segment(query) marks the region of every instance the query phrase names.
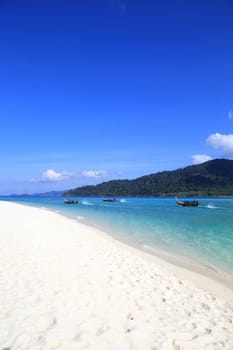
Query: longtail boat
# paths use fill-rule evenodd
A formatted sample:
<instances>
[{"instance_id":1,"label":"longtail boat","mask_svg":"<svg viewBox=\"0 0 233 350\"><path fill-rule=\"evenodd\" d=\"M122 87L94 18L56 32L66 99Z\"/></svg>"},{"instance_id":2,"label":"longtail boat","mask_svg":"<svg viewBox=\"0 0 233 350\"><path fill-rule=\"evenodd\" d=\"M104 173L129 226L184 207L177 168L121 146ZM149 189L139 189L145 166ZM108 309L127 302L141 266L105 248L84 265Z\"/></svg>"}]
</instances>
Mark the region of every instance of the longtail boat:
<instances>
[{"instance_id":1,"label":"longtail boat","mask_svg":"<svg viewBox=\"0 0 233 350\"><path fill-rule=\"evenodd\" d=\"M102 200L105 202L116 202L116 199L114 198L103 198Z\"/></svg>"},{"instance_id":2,"label":"longtail boat","mask_svg":"<svg viewBox=\"0 0 233 350\"><path fill-rule=\"evenodd\" d=\"M78 200L76 200L64 199L64 203L67 204L77 204L78 202Z\"/></svg>"},{"instance_id":3,"label":"longtail boat","mask_svg":"<svg viewBox=\"0 0 233 350\"><path fill-rule=\"evenodd\" d=\"M180 206L190 206L195 207L199 205L199 202L195 200L191 201L182 201L177 198L176 199L176 203Z\"/></svg>"}]
</instances>

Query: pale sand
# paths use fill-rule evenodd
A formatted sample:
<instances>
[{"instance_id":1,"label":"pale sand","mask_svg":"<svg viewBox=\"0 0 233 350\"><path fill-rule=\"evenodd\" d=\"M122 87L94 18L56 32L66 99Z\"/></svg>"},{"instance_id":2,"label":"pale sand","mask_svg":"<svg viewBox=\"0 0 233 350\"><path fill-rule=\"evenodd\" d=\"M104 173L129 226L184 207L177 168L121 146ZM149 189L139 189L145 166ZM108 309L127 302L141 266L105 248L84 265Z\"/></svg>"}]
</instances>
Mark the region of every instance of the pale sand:
<instances>
[{"instance_id":1,"label":"pale sand","mask_svg":"<svg viewBox=\"0 0 233 350\"><path fill-rule=\"evenodd\" d=\"M191 273L184 269L180 269L161 260L116 241L99 231L52 212L11 203L0 202L0 350L6 349L41 350L49 349L76 350L88 349L97 350L119 350L208 349L233 349L233 291L204 277ZM198 281L204 289L194 286Z\"/></svg>"}]
</instances>

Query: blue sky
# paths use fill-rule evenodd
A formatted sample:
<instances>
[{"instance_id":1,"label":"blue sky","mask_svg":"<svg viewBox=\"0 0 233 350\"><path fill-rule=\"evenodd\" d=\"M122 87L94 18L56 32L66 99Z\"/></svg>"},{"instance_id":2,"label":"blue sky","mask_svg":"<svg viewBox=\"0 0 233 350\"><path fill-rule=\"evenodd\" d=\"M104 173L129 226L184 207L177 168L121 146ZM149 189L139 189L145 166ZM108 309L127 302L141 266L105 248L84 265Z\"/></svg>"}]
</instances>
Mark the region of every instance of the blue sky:
<instances>
[{"instance_id":1,"label":"blue sky","mask_svg":"<svg viewBox=\"0 0 233 350\"><path fill-rule=\"evenodd\" d=\"M0 106L1 126L0 149L1 170L0 175L0 194L45 192L51 190L62 190L109 180L115 178L132 178L164 170L171 170L214 158L233 158L233 0L194 1L164 0L117 0L53 1L35 0L31 1L1 0L0 5L0 40L1 44L0 67Z\"/></svg>"}]
</instances>

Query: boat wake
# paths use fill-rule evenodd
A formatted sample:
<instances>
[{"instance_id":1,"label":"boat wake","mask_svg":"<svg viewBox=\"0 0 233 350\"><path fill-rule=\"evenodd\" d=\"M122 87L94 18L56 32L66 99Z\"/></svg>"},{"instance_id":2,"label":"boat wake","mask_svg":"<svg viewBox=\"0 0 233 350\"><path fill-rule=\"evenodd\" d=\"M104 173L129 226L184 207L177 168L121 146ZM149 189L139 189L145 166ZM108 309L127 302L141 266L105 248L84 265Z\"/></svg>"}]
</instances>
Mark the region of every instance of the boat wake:
<instances>
[{"instance_id":1,"label":"boat wake","mask_svg":"<svg viewBox=\"0 0 233 350\"><path fill-rule=\"evenodd\" d=\"M85 201L80 202L84 205L86 205L93 206L94 204L90 202L86 201Z\"/></svg>"},{"instance_id":2,"label":"boat wake","mask_svg":"<svg viewBox=\"0 0 233 350\"><path fill-rule=\"evenodd\" d=\"M217 209L220 208L212 204L208 204L206 207L206 208L211 209Z\"/></svg>"}]
</instances>

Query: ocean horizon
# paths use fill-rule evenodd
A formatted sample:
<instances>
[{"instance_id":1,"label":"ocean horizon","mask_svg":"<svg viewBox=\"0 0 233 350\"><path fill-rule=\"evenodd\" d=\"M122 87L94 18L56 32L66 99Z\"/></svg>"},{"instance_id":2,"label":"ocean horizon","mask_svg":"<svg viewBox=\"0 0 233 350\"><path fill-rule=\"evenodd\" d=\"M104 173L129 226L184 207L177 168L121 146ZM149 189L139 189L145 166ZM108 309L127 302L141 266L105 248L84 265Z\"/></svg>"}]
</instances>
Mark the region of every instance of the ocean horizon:
<instances>
[{"instance_id":1,"label":"ocean horizon","mask_svg":"<svg viewBox=\"0 0 233 350\"><path fill-rule=\"evenodd\" d=\"M109 202L103 202L102 198L96 197L88 197L78 198L79 203L75 205L65 205L62 197L7 196L0 198L0 200L16 202L22 204L51 210L88 225L93 226L118 239L153 254L161 256L169 260L185 261L188 265L199 266L204 266L223 278L232 280L233 276L233 198L205 197L198 198L200 205L196 207L180 207L176 205L175 198L165 198L151 197L147 198L131 197L116 197L117 201L113 203Z\"/></svg>"}]
</instances>

